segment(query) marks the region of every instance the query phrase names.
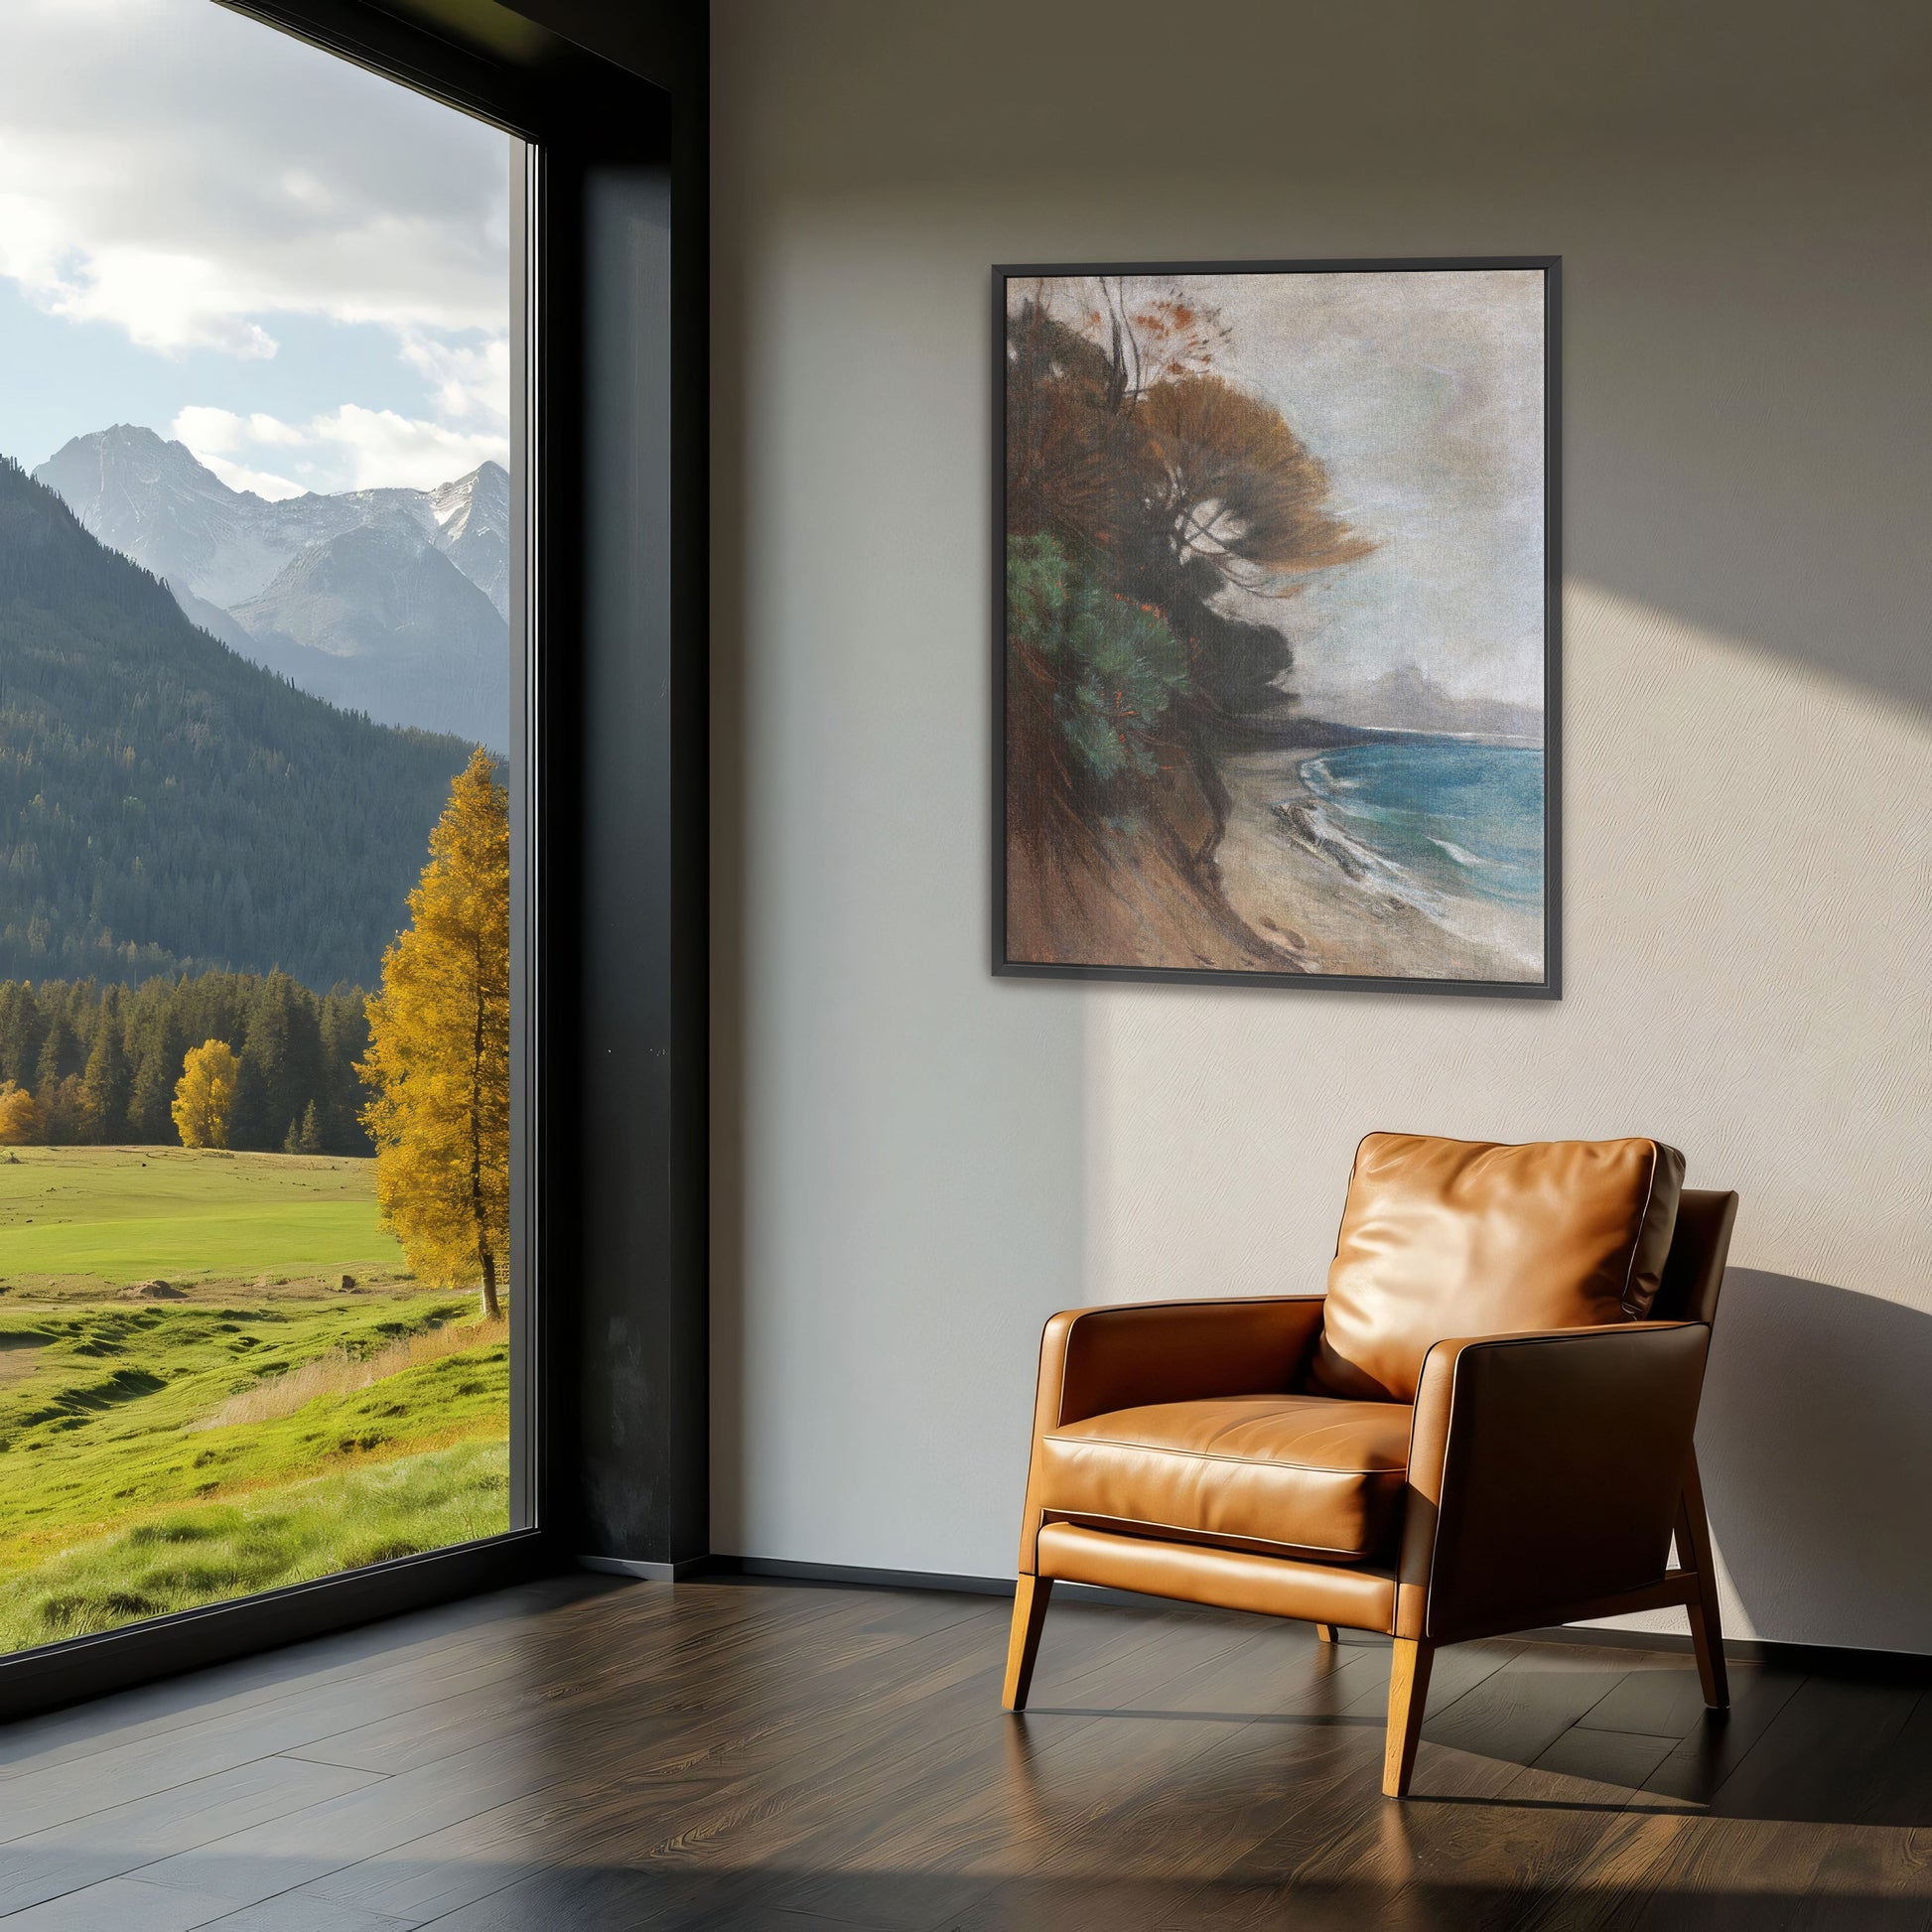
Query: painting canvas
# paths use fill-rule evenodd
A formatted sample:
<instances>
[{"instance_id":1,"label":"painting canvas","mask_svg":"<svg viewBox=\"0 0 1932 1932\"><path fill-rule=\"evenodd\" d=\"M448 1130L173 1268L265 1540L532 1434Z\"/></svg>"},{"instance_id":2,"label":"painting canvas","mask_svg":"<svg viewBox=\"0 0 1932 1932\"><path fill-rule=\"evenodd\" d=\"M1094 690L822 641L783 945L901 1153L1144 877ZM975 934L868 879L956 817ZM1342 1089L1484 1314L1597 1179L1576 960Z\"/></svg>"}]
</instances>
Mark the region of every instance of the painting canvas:
<instances>
[{"instance_id":1,"label":"painting canvas","mask_svg":"<svg viewBox=\"0 0 1932 1932\"><path fill-rule=\"evenodd\" d=\"M1274 984L1553 997L1558 993L1555 260L1540 259L997 270L996 662L1002 745L997 783L995 970L1079 977L1252 979Z\"/></svg>"}]
</instances>

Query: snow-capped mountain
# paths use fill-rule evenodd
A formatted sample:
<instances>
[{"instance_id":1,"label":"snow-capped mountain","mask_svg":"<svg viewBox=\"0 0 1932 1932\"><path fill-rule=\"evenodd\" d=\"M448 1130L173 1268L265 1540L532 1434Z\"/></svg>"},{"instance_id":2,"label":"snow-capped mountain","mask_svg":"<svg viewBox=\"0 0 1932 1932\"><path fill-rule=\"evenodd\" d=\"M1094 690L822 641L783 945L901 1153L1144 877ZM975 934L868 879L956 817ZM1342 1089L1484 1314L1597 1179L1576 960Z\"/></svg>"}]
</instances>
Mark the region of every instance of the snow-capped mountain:
<instances>
[{"instance_id":1,"label":"snow-capped mountain","mask_svg":"<svg viewBox=\"0 0 1932 1932\"><path fill-rule=\"evenodd\" d=\"M443 554L423 541L415 520L393 508L298 553L259 595L236 606L230 616L250 636L255 660L289 676L300 688L385 723L448 732L497 748L505 744L509 705L508 629L486 596Z\"/></svg>"},{"instance_id":2,"label":"snow-capped mountain","mask_svg":"<svg viewBox=\"0 0 1932 1932\"><path fill-rule=\"evenodd\" d=\"M428 493L429 505L438 529L436 544L472 582L484 591L501 615L507 617L510 501L508 473L492 462Z\"/></svg>"},{"instance_id":3,"label":"snow-capped mountain","mask_svg":"<svg viewBox=\"0 0 1932 1932\"><path fill-rule=\"evenodd\" d=\"M508 477L494 462L429 491L390 487L272 500L228 487L183 445L139 426L119 425L70 441L33 475L61 495L91 534L163 578L190 618L244 655L291 676L301 688L386 722L461 732L499 751L507 748ZM381 540L335 548L341 539L376 528Z\"/></svg>"}]
</instances>

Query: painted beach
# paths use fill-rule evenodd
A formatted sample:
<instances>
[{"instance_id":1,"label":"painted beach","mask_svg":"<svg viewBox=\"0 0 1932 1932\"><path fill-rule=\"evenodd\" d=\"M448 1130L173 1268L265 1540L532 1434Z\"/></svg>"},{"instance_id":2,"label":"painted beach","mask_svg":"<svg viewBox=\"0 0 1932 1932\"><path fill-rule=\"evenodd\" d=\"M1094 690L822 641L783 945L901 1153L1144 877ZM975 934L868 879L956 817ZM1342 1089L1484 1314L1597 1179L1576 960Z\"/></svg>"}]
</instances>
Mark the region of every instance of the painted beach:
<instances>
[{"instance_id":1,"label":"painted beach","mask_svg":"<svg viewBox=\"0 0 1932 1932\"><path fill-rule=\"evenodd\" d=\"M1224 895L1247 923L1297 955L1307 972L1367 977L1434 977L1534 983L1544 978L1544 756L1540 747L1403 735L1381 742L1261 753L1230 760L1224 772L1234 804L1217 858Z\"/></svg>"}]
</instances>

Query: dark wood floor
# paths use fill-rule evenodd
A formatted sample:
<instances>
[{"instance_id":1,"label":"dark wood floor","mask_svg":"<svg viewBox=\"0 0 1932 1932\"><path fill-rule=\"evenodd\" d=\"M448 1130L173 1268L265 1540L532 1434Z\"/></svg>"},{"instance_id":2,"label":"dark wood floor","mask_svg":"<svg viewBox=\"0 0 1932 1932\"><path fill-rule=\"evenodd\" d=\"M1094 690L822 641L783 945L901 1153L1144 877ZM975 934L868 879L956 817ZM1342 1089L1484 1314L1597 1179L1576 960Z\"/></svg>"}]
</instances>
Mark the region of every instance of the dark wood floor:
<instances>
[{"instance_id":1,"label":"dark wood floor","mask_svg":"<svg viewBox=\"0 0 1932 1932\"><path fill-rule=\"evenodd\" d=\"M1007 1604L966 1595L721 1583L666 1587L572 1579L534 1586L29 1722L0 1733L0 1911L8 1928L303 1932L671 1927L1120 1931L1172 1926L1796 1929L1932 1927L1932 1699L1918 1688L1735 1666L1729 1723L1707 1725L1688 1657L1498 1641L1440 1654L1412 1801L1393 1806L1377 1795L1387 1646L1317 1647L1309 1628L1196 1610L1055 1604L1028 1718L997 1712Z\"/></svg>"}]
</instances>

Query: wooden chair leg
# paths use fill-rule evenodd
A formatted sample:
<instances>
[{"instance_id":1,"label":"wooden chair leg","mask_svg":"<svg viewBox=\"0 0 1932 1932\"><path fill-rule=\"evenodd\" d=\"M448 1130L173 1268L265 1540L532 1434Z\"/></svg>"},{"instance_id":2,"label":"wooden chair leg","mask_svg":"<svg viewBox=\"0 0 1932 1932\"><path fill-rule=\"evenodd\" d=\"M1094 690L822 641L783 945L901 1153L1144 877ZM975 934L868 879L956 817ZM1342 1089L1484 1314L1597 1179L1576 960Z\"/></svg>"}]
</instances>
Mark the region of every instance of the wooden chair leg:
<instances>
[{"instance_id":1,"label":"wooden chair leg","mask_svg":"<svg viewBox=\"0 0 1932 1932\"><path fill-rule=\"evenodd\" d=\"M1319 1642L1326 1644L1335 1644L1338 1640L1336 1628L1332 1623L1316 1622L1313 1627Z\"/></svg>"},{"instance_id":2,"label":"wooden chair leg","mask_svg":"<svg viewBox=\"0 0 1932 1932\"><path fill-rule=\"evenodd\" d=\"M1397 1799L1406 1796L1413 1770L1425 1708L1433 1658L1433 1646L1426 1640L1395 1638L1394 1645L1382 1787L1384 1796Z\"/></svg>"},{"instance_id":3,"label":"wooden chair leg","mask_svg":"<svg viewBox=\"0 0 1932 1932\"><path fill-rule=\"evenodd\" d=\"M1679 1563L1697 1572L1697 1594L1688 1605L1690 1627L1705 1704L1716 1711L1729 1708L1726 1666L1723 1646L1716 1576L1708 1524L1695 1450L1688 1456L1676 1525Z\"/></svg>"},{"instance_id":4,"label":"wooden chair leg","mask_svg":"<svg viewBox=\"0 0 1932 1932\"><path fill-rule=\"evenodd\" d=\"M1022 1575L1018 1577L1003 1695L1003 1708L1010 1712L1025 1710L1053 1580Z\"/></svg>"}]
</instances>

